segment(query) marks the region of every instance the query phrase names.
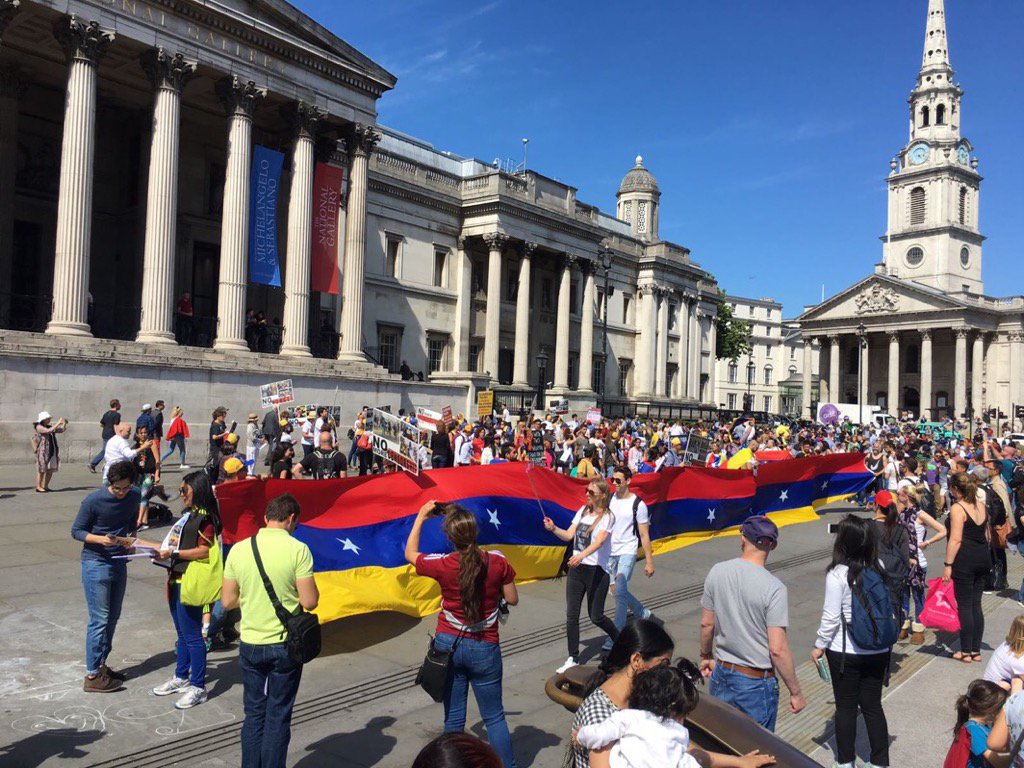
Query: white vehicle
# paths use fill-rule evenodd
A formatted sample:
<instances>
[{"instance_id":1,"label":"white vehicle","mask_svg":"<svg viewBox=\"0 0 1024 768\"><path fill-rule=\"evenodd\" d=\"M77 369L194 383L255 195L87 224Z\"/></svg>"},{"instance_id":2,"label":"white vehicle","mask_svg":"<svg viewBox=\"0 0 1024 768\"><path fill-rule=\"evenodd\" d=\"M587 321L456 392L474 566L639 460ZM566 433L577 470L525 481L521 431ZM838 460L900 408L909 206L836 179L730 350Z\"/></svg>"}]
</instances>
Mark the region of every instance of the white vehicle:
<instances>
[{"instance_id":1,"label":"white vehicle","mask_svg":"<svg viewBox=\"0 0 1024 768\"><path fill-rule=\"evenodd\" d=\"M877 405L867 405L861 406L855 403L819 403L816 421L821 424L827 424L838 425L847 420L854 424L859 424L863 413L864 424L873 424L877 426L883 426L895 424L897 420Z\"/></svg>"}]
</instances>

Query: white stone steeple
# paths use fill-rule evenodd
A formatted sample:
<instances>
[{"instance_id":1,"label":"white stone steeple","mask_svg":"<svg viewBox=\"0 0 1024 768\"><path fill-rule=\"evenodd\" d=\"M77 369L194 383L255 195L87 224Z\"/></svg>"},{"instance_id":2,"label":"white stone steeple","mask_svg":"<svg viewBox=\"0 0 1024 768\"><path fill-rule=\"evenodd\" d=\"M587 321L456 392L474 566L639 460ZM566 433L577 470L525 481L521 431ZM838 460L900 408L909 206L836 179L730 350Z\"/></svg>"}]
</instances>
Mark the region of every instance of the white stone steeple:
<instances>
[{"instance_id":1,"label":"white stone steeple","mask_svg":"<svg viewBox=\"0 0 1024 768\"><path fill-rule=\"evenodd\" d=\"M960 103L963 93L953 80L954 74L949 57L944 0L929 0L921 68L917 78L917 83L909 98L910 109L910 138L932 139L954 141L960 137Z\"/></svg>"}]
</instances>

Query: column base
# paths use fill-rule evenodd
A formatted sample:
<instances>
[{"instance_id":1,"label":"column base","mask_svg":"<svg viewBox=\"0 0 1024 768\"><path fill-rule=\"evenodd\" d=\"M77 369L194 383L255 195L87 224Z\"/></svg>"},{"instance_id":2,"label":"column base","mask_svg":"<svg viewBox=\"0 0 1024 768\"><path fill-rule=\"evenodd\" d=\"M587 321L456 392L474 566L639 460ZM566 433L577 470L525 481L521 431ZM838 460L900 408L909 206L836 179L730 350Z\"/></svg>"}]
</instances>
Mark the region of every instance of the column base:
<instances>
[{"instance_id":1,"label":"column base","mask_svg":"<svg viewBox=\"0 0 1024 768\"><path fill-rule=\"evenodd\" d=\"M362 363L366 363L370 362L365 353L360 350L341 350L338 354L337 360L343 362Z\"/></svg>"},{"instance_id":2,"label":"column base","mask_svg":"<svg viewBox=\"0 0 1024 768\"><path fill-rule=\"evenodd\" d=\"M155 331L140 331L136 338L137 343L159 344L170 345L177 345L175 337L172 333Z\"/></svg>"},{"instance_id":3,"label":"column base","mask_svg":"<svg viewBox=\"0 0 1024 768\"><path fill-rule=\"evenodd\" d=\"M84 323L78 323L54 321L50 321L45 329L45 333L49 335L59 335L83 337L92 337L91 329L89 325Z\"/></svg>"},{"instance_id":4,"label":"column base","mask_svg":"<svg viewBox=\"0 0 1024 768\"><path fill-rule=\"evenodd\" d=\"M280 356L311 358L312 355L309 347L304 345L286 345L281 348L279 352Z\"/></svg>"},{"instance_id":5,"label":"column base","mask_svg":"<svg viewBox=\"0 0 1024 768\"><path fill-rule=\"evenodd\" d=\"M217 338L214 342L213 349L216 351L229 351L250 352L248 345L244 340L240 339Z\"/></svg>"}]
</instances>

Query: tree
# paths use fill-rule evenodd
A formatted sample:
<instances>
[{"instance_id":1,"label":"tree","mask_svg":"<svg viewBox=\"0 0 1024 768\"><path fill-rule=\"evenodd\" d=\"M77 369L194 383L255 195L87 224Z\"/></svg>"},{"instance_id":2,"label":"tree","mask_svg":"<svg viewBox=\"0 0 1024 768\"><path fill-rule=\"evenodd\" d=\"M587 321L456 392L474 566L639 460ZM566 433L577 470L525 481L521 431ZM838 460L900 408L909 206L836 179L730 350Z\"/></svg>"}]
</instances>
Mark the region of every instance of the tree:
<instances>
[{"instance_id":1,"label":"tree","mask_svg":"<svg viewBox=\"0 0 1024 768\"><path fill-rule=\"evenodd\" d=\"M735 318L732 312L731 305L725 301L725 292L720 290L719 295L720 299L717 306L716 331L716 347L715 354L718 359L727 359L734 362L741 356L751 351L751 328L745 321Z\"/></svg>"}]
</instances>

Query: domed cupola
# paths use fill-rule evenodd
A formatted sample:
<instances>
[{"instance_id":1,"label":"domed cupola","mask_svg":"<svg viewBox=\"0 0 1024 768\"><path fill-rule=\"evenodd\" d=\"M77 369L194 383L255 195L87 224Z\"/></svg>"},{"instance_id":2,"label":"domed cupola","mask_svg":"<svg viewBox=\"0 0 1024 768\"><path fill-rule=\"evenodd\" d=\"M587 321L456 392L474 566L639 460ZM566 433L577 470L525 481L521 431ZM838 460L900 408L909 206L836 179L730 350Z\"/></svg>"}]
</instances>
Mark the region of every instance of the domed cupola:
<instances>
[{"instance_id":1,"label":"domed cupola","mask_svg":"<svg viewBox=\"0 0 1024 768\"><path fill-rule=\"evenodd\" d=\"M643 157L638 155L634 167L629 170L621 182L617 195L617 218L630 224L633 235L637 238L646 241L658 241L658 209L660 193L656 180L649 170L643 166Z\"/></svg>"}]
</instances>

